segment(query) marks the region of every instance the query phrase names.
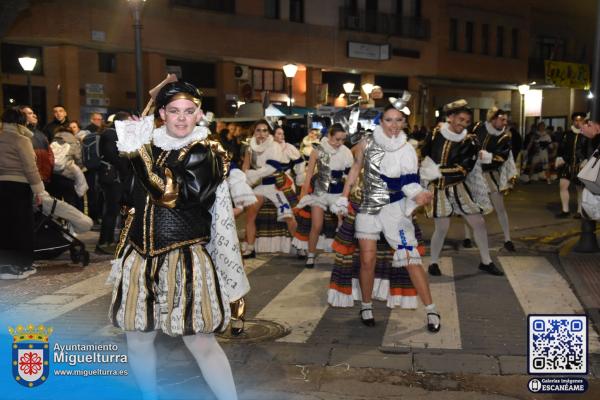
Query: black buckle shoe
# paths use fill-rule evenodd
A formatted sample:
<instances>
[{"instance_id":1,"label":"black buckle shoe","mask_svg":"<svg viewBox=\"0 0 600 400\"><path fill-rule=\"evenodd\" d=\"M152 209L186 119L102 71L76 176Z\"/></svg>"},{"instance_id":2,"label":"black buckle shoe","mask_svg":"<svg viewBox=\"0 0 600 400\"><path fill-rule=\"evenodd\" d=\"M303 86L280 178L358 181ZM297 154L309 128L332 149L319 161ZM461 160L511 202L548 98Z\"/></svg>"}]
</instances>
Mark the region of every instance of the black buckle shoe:
<instances>
[{"instance_id":1,"label":"black buckle shoe","mask_svg":"<svg viewBox=\"0 0 600 400\"><path fill-rule=\"evenodd\" d=\"M467 238L468 239L464 239L462 244L464 248L472 248L473 246L472 242L471 240Z\"/></svg>"},{"instance_id":2,"label":"black buckle shoe","mask_svg":"<svg viewBox=\"0 0 600 400\"><path fill-rule=\"evenodd\" d=\"M299 259L303 260L307 258L307 254L305 250L301 249L297 249L296 255L297 257L297 259Z\"/></svg>"},{"instance_id":3,"label":"black buckle shoe","mask_svg":"<svg viewBox=\"0 0 600 400\"><path fill-rule=\"evenodd\" d=\"M435 333L439 332L439 331L441 327L441 317L438 313L430 312L428 314L427 312L427 317L428 321L427 326L428 331ZM429 321L429 316L432 315L437 316L439 323L435 324Z\"/></svg>"},{"instance_id":4,"label":"black buckle shoe","mask_svg":"<svg viewBox=\"0 0 600 400\"><path fill-rule=\"evenodd\" d=\"M256 253L254 249L252 252L246 254L242 254L242 258L245 259L256 258Z\"/></svg>"},{"instance_id":5,"label":"black buckle shoe","mask_svg":"<svg viewBox=\"0 0 600 400\"><path fill-rule=\"evenodd\" d=\"M577 214L573 215L573 218L576 219L582 219L582 217L581 213L575 213Z\"/></svg>"},{"instance_id":6,"label":"black buckle shoe","mask_svg":"<svg viewBox=\"0 0 600 400\"><path fill-rule=\"evenodd\" d=\"M232 318L231 323L231 335L233 336L237 336L241 335L244 331L244 320L243 318L235 319Z\"/></svg>"},{"instance_id":7,"label":"black buckle shoe","mask_svg":"<svg viewBox=\"0 0 600 400\"><path fill-rule=\"evenodd\" d=\"M516 249L512 241L507 241L504 243L504 247L507 251L512 252L516 252Z\"/></svg>"},{"instance_id":8,"label":"black buckle shoe","mask_svg":"<svg viewBox=\"0 0 600 400\"><path fill-rule=\"evenodd\" d=\"M502 276L504 275L503 271L502 271L495 266L493 262L491 263L486 265L480 262L479 269L488 273L496 276Z\"/></svg>"},{"instance_id":9,"label":"black buckle shoe","mask_svg":"<svg viewBox=\"0 0 600 400\"><path fill-rule=\"evenodd\" d=\"M363 316L363 312L366 311L372 311L372 309L368 308L364 309L361 309L359 313L361 320L362 323L366 326L370 327L374 327L375 326L375 322L374 318L365 319Z\"/></svg>"},{"instance_id":10,"label":"black buckle shoe","mask_svg":"<svg viewBox=\"0 0 600 400\"><path fill-rule=\"evenodd\" d=\"M310 269L314 268L315 262L315 257L308 256L306 260L305 267L305 268Z\"/></svg>"},{"instance_id":11,"label":"black buckle shoe","mask_svg":"<svg viewBox=\"0 0 600 400\"><path fill-rule=\"evenodd\" d=\"M441 276L442 274L440 269L437 263L434 263L429 265L428 270L429 274L433 276Z\"/></svg>"},{"instance_id":12,"label":"black buckle shoe","mask_svg":"<svg viewBox=\"0 0 600 400\"><path fill-rule=\"evenodd\" d=\"M571 215L570 214L569 212L565 212L564 211L560 212L560 213L556 215L556 218L565 219L563 218L567 218Z\"/></svg>"}]
</instances>

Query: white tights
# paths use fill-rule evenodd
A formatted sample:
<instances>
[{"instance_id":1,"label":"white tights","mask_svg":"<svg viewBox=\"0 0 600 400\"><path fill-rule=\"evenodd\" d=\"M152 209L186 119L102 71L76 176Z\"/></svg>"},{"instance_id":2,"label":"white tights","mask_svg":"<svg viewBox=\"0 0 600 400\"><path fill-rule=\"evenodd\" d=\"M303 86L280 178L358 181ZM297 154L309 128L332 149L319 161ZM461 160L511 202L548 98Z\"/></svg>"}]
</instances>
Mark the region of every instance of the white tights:
<instances>
[{"instance_id":1,"label":"white tights","mask_svg":"<svg viewBox=\"0 0 600 400\"><path fill-rule=\"evenodd\" d=\"M503 196L502 192L494 192L490 194L490 199L492 203L495 210L504 235L504 241L506 242L511 240L510 235L510 230L507 212L504 205ZM463 223L464 227L465 235L465 239L471 239L471 232L469 227L467 223Z\"/></svg>"},{"instance_id":2,"label":"white tights","mask_svg":"<svg viewBox=\"0 0 600 400\"><path fill-rule=\"evenodd\" d=\"M183 337L183 341L194 357L200 369L205 380L215 395L220 400L237 400L237 395L230 365L227 357L213 334L205 334L200 333ZM158 398L156 378L156 349L154 345L154 340L156 336L156 331L152 332L126 332L130 364L144 400L154 400Z\"/></svg>"},{"instance_id":3,"label":"white tights","mask_svg":"<svg viewBox=\"0 0 600 400\"><path fill-rule=\"evenodd\" d=\"M559 182L560 194L561 204L563 212L569 212L569 192L570 180L561 178ZM577 194L577 212L581 214L582 196L582 189L580 186L576 186Z\"/></svg>"},{"instance_id":4,"label":"white tights","mask_svg":"<svg viewBox=\"0 0 600 400\"><path fill-rule=\"evenodd\" d=\"M471 215L464 215L463 218L469 225L473 229L475 242L479 250L482 263L487 265L492 262L489 250L487 232L484 217L480 214L475 214ZM435 229L432 236L430 253L431 257L431 263L439 263L439 258L450 224L450 217L442 217L440 218L434 218Z\"/></svg>"}]
</instances>

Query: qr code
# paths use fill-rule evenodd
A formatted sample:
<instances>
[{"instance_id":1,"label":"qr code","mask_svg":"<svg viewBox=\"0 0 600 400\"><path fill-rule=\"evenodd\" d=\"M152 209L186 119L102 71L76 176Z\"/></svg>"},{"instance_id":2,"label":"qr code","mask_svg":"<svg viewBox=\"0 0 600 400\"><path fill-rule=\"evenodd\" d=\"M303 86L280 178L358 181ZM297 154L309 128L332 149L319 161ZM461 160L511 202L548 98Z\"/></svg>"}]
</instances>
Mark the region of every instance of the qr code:
<instances>
[{"instance_id":1,"label":"qr code","mask_svg":"<svg viewBox=\"0 0 600 400\"><path fill-rule=\"evenodd\" d=\"M533 374L587 374L587 316L583 315L528 315L528 373Z\"/></svg>"}]
</instances>

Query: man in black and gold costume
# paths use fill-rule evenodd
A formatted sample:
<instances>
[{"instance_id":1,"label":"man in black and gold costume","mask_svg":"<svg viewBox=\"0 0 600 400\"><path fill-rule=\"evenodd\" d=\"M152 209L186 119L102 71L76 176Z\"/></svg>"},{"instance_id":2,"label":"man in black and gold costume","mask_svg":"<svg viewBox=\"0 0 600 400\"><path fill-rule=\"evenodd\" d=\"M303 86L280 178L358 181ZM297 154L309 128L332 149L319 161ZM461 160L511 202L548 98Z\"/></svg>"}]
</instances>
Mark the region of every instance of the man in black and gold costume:
<instances>
[{"instance_id":1,"label":"man in black and gold costume","mask_svg":"<svg viewBox=\"0 0 600 400\"><path fill-rule=\"evenodd\" d=\"M586 159L588 142L587 138L581 134L581 130L585 117L585 113L573 113L571 118L572 122L571 128L565 132L559 145L555 166L558 170L560 195L562 210L557 216L559 218L566 218L570 216L569 207L569 188L571 184L574 184L577 191L577 211L576 218L581 218L582 185L577 178L577 175L582 166L582 162Z\"/></svg>"},{"instance_id":2,"label":"man in black and gold costume","mask_svg":"<svg viewBox=\"0 0 600 400\"><path fill-rule=\"evenodd\" d=\"M481 258L479 269L494 275L504 275L493 263L489 253L487 232L483 214L492 211L485 182L477 162L483 155L475 134L469 134L466 129L470 124L472 113L465 100L459 100L445 106L448 120L428 135L421 150L422 161L420 171L421 181L428 181L428 188L434 195L432 204L426 207L426 213L429 218L434 218L435 228L431 241L431 263L428 270L431 275L438 276L442 274L438 264L440 255L450 222L450 216L461 215L473 230L476 243L479 249Z\"/></svg>"},{"instance_id":3,"label":"man in black and gold costume","mask_svg":"<svg viewBox=\"0 0 600 400\"><path fill-rule=\"evenodd\" d=\"M508 118L507 112L492 106L488 111L486 121L477 124L473 131L481 145L480 157L483 176L487 185L491 202L495 210L504 235L504 248L512 252L516 250L511 240L508 216L504 203L503 196L513 187L517 172L512 153L511 132L506 129Z\"/></svg>"},{"instance_id":4,"label":"man in black and gold costume","mask_svg":"<svg viewBox=\"0 0 600 400\"><path fill-rule=\"evenodd\" d=\"M127 338L130 364L145 399L157 398L156 375L156 350L153 343L158 329L171 336L180 336L196 360L209 386L219 399L233 399L237 397L230 366L225 354L214 337L214 332L224 331L231 319L230 303L241 298L250 288L243 270L228 187L226 181L228 160L223 151L207 139L209 132L205 125L197 126L203 116L200 106L200 93L192 84L171 81L162 87L155 100L155 115L136 121L122 121L115 124L119 140L117 144L120 151L127 154L135 172L134 212L127 221L110 278L114 285L110 316L114 325L124 330Z\"/></svg>"}]
</instances>

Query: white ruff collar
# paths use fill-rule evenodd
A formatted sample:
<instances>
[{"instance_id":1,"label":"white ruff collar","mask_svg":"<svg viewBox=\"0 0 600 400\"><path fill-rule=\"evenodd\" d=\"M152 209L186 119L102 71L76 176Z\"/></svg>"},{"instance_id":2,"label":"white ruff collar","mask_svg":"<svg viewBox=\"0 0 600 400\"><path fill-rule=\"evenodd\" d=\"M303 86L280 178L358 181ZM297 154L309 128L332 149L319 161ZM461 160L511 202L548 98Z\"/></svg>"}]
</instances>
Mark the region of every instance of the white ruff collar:
<instances>
[{"instance_id":1,"label":"white ruff collar","mask_svg":"<svg viewBox=\"0 0 600 400\"><path fill-rule=\"evenodd\" d=\"M577 133L575 134L579 134L581 133L581 129L576 128L573 124L571 127L572 132Z\"/></svg>"},{"instance_id":2,"label":"white ruff collar","mask_svg":"<svg viewBox=\"0 0 600 400\"><path fill-rule=\"evenodd\" d=\"M169 135L166 130L166 126L164 125L159 128L155 129L152 134L152 141L155 146L167 151L180 149L195 141L204 140L208 135L208 130L206 127L196 126L190 134L181 138L177 138Z\"/></svg>"},{"instance_id":3,"label":"white ruff collar","mask_svg":"<svg viewBox=\"0 0 600 400\"><path fill-rule=\"evenodd\" d=\"M456 133L452 132L449 128L449 124L446 122L441 125L440 133L444 136L444 138L450 141L455 142L460 142L465 138L467 134L467 130L465 129L460 133Z\"/></svg>"},{"instance_id":4,"label":"white ruff collar","mask_svg":"<svg viewBox=\"0 0 600 400\"><path fill-rule=\"evenodd\" d=\"M383 148L386 152L390 152L395 151L399 149L406 144L407 140L406 132L402 131L396 136L390 137L384 133L382 127L379 125L374 128L373 136L376 143Z\"/></svg>"},{"instance_id":5,"label":"white ruff collar","mask_svg":"<svg viewBox=\"0 0 600 400\"><path fill-rule=\"evenodd\" d=\"M261 144L258 144L255 137L252 137L250 141L250 146L252 150L258 153L262 153L263 152L271 145L274 140L272 136L270 134L265 141Z\"/></svg>"},{"instance_id":6,"label":"white ruff collar","mask_svg":"<svg viewBox=\"0 0 600 400\"><path fill-rule=\"evenodd\" d=\"M327 153L331 155L335 154L340 150L341 146L337 148L332 147L330 143L329 144L328 136L326 136L321 139L320 144L321 148Z\"/></svg>"},{"instance_id":7,"label":"white ruff collar","mask_svg":"<svg viewBox=\"0 0 600 400\"><path fill-rule=\"evenodd\" d=\"M494 136L498 136L504 133L505 129L504 127L502 130L498 130L491 124L487 121L485 123L485 127L488 133Z\"/></svg>"}]
</instances>

